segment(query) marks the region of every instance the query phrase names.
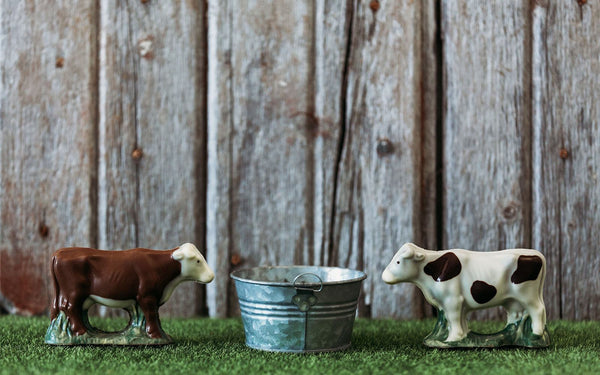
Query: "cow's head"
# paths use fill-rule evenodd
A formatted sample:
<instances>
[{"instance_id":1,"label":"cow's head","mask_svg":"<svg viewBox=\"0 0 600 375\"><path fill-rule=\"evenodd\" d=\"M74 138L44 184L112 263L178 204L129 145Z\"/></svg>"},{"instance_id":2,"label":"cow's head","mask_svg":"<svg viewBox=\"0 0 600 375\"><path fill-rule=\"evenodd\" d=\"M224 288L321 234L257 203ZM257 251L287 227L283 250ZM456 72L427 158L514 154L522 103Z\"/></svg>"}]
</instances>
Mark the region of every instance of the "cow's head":
<instances>
[{"instance_id":1,"label":"cow's head","mask_svg":"<svg viewBox=\"0 0 600 375\"><path fill-rule=\"evenodd\" d=\"M185 243L172 253L172 258L180 262L181 264L181 274L184 279L192 280L197 282L208 283L214 279L214 272L210 269L200 251L191 243Z\"/></svg>"},{"instance_id":2,"label":"cow's head","mask_svg":"<svg viewBox=\"0 0 600 375\"><path fill-rule=\"evenodd\" d=\"M411 281L416 279L422 267L420 264L423 260L425 256L421 248L411 243L406 243L400 248L382 274L383 281L389 284L393 284L401 282Z\"/></svg>"}]
</instances>

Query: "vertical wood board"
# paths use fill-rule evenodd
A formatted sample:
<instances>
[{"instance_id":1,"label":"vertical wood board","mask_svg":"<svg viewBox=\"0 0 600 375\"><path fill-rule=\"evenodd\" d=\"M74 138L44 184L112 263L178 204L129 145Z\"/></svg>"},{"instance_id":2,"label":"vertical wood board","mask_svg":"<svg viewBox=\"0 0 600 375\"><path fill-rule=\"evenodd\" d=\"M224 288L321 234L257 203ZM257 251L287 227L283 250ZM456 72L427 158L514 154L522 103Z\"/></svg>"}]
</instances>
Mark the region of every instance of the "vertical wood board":
<instances>
[{"instance_id":1,"label":"vertical wood board","mask_svg":"<svg viewBox=\"0 0 600 375\"><path fill-rule=\"evenodd\" d=\"M600 9L595 1L581 6L575 1L560 5L549 1L539 1L534 8L533 59L534 179L534 225L533 238L534 244L546 252L549 269L546 284L546 296L551 295L553 304L560 304L560 316L557 308L549 317L579 320L600 319L600 280L598 273L600 262L597 251L599 241L598 228L600 221L600 192L598 188L600 120L598 105L600 98L600 46L598 42Z\"/></svg>"},{"instance_id":2,"label":"vertical wood board","mask_svg":"<svg viewBox=\"0 0 600 375\"><path fill-rule=\"evenodd\" d=\"M118 2L103 1L101 5L100 82L100 139L99 240L101 248L116 249L139 247L169 249L190 241L204 252L204 157L205 140L204 101L205 47L204 4L201 0L177 3L128 1ZM191 283L186 283L178 287L171 298L161 309L162 315L193 316L203 311L202 287Z\"/></svg>"},{"instance_id":3,"label":"vertical wood board","mask_svg":"<svg viewBox=\"0 0 600 375\"><path fill-rule=\"evenodd\" d=\"M51 254L61 246L95 246L96 152L97 87L96 68L97 11L96 6L57 1L50 4L35 2L3 2L0 6L0 70L2 78L0 89L0 305L10 312L28 315L47 313L50 300L54 293L50 279Z\"/></svg>"},{"instance_id":4,"label":"vertical wood board","mask_svg":"<svg viewBox=\"0 0 600 375\"><path fill-rule=\"evenodd\" d=\"M494 2L442 1L442 13L444 88L443 148L444 166L444 247L488 251L531 246L531 122L530 99L531 92L530 55L530 7L528 2ZM502 318L503 312L487 309L476 316Z\"/></svg>"},{"instance_id":5,"label":"vertical wood board","mask_svg":"<svg viewBox=\"0 0 600 375\"><path fill-rule=\"evenodd\" d=\"M328 261L328 240L333 192L333 175L339 139L340 118L339 111L344 52L345 9L327 4L304 1L264 2L230 2L209 2L209 67L207 231L207 243L210 262L221 275L227 276L233 268L263 265L324 264ZM222 279L208 288L208 301L211 315L222 316L236 311L236 297L231 283Z\"/></svg>"},{"instance_id":6,"label":"vertical wood board","mask_svg":"<svg viewBox=\"0 0 600 375\"><path fill-rule=\"evenodd\" d=\"M423 246L428 249L439 249L441 245L438 238L441 231L441 201L442 197L441 188L442 169L441 158L438 151L442 144L441 120L442 108L441 91L442 65L441 34L439 22L440 18L441 6L437 0L427 0L421 2L421 38L420 42L421 54L420 58L421 70L420 110L421 130L421 138L420 185L421 195L418 210L415 239ZM433 316L433 309L422 296L421 310L413 309L415 317Z\"/></svg>"},{"instance_id":7,"label":"vertical wood board","mask_svg":"<svg viewBox=\"0 0 600 375\"><path fill-rule=\"evenodd\" d=\"M355 1L354 6L346 84L345 129L338 176L333 244L334 250L333 260L342 266L366 270L369 277L364 284L363 292L364 303L361 314L374 317L392 316L406 318L422 313L422 297L414 287L406 284L390 286L382 282L380 274L403 242L420 241L420 220L422 164L421 135L422 129L421 98L423 86L422 68L421 29L422 3Z\"/></svg>"}]
</instances>

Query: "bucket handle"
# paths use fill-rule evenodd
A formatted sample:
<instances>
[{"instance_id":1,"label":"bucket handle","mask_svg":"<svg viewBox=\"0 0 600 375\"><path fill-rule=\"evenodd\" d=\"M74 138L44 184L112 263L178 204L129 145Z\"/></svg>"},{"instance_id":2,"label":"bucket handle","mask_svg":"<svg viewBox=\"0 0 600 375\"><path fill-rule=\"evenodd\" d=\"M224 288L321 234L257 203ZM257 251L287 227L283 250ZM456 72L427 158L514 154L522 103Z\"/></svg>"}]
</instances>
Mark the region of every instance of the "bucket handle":
<instances>
[{"instance_id":1,"label":"bucket handle","mask_svg":"<svg viewBox=\"0 0 600 375\"><path fill-rule=\"evenodd\" d=\"M317 274L310 272L306 272L298 275L294 278L293 283L293 287L297 290L309 290L315 292L320 292L323 288L323 281ZM310 275L313 276L317 279L318 279L319 284L319 288L315 289L310 287L306 287L298 286L296 285L298 281L299 278L306 275Z\"/></svg>"}]
</instances>

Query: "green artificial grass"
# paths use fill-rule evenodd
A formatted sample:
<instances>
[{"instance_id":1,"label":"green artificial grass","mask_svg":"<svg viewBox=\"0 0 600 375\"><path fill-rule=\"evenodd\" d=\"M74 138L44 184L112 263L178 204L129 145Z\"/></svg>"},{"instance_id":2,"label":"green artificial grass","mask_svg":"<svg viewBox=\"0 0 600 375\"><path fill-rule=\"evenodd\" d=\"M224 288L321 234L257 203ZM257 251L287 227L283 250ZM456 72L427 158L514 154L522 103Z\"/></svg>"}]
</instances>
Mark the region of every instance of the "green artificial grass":
<instances>
[{"instance_id":1,"label":"green artificial grass","mask_svg":"<svg viewBox=\"0 0 600 375\"><path fill-rule=\"evenodd\" d=\"M57 347L44 344L43 339L49 322L48 318L28 318L12 316L0 316L0 373L50 373L83 374L94 373L122 375L132 373L204 374L211 373L238 374L361 374L379 373L392 374L538 374L600 374L600 322L550 322L549 329L552 343L549 349L525 349L521 348L464 350L428 349L422 345L422 341L435 325L433 320L417 321L373 320L359 319L355 324L351 349L341 352L314 354L296 354L261 352L245 347L242 322L238 319L163 319L163 328L176 340L176 344L162 347ZM482 332L490 332L501 329L502 325L496 322L479 323L473 322L470 328ZM93 325L113 329L123 328L125 321L113 319L108 321L92 321Z\"/></svg>"}]
</instances>

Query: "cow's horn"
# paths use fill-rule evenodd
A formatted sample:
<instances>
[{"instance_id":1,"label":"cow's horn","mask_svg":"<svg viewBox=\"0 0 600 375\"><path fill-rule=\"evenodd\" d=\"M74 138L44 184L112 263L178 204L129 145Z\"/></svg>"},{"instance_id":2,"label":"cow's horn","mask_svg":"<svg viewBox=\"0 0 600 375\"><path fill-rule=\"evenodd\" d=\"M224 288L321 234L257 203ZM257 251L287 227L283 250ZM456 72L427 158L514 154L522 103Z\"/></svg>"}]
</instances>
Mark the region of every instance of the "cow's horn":
<instances>
[{"instance_id":1,"label":"cow's horn","mask_svg":"<svg viewBox=\"0 0 600 375\"><path fill-rule=\"evenodd\" d=\"M414 255L414 250L412 248L408 248L401 256L402 258L407 259L412 258Z\"/></svg>"}]
</instances>

